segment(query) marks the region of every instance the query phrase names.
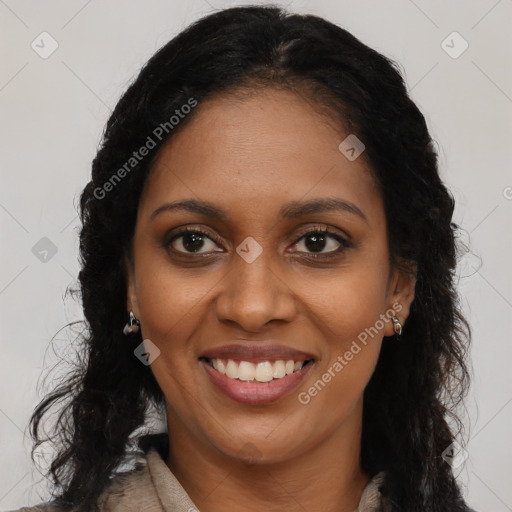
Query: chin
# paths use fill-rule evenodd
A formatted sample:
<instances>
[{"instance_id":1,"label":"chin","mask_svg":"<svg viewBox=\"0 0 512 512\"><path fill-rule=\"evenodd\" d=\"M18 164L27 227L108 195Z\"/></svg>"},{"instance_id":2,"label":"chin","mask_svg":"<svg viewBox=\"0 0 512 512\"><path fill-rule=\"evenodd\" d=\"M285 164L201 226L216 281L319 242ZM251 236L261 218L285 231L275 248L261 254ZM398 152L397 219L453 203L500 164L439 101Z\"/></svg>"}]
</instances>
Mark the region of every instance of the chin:
<instances>
[{"instance_id":1,"label":"chin","mask_svg":"<svg viewBox=\"0 0 512 512\"><path fill-rule=\"evenodd\" d=\"M245 465L264 465L280 463L299 455L302 450L301 446L295 444L292 446L287 446L286 440L276 439L270 444L266 436L262 436L259 440L253 439L249 441L245 439L240 439L239 445L233 446L231 438L230 446L221 446L217 445L217 447L223 454L236 460Z\"/></svg>"}]
</instances>

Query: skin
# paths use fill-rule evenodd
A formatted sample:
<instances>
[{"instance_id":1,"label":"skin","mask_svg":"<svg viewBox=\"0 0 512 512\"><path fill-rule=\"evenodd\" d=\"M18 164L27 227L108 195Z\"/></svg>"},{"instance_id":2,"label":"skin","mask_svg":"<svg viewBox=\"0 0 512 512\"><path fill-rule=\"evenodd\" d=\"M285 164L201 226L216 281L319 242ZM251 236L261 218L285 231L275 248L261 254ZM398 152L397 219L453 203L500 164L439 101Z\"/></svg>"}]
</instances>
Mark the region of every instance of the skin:
<instances>
[{"instance_id":1,"label":"skin","mask_svg":"<svg viewBox=\"0 0 512 512\"><path fill-rule=\"evenodd\" d=\"M133 260L126 260L128 283L127 306L141 322L143 339L149 339L162 351L150 366L166 397L171 453L166 463L202 512L227 510L312 511L354 512L368 480L359 463L363 392L375 368L383 338L394 333L389 321L308 404L300 404L297 394L311 387L370 325L397 302L402 307L396 317L404 324L414 295L414 278L390 267L385 214L381 195L362 156L351 162L337 149L346 134L304 99L290 92L265 89L244 96L224 95L198 105L192 117L159 152L141 198L133 244ZM315 361L300 388L272 404L255 406L234 402L215 388L197 358L206 350L243 339L253 342L270 339L314 355ZM279 218L279 211L286 203L326 197L343 199L360 208L366 219L347 211L326 211L289 219ZM153 212L167 202L185 199L209 201L227 213L224 221L188 211L165 211L150 219ZM211 254L205 259L190 251L190 238L169 239L186 226L201 228L209 233L197 251ZM262 254L249 264L235 250L248 237L254 238L262 248ZM311 244L311 236L303 236L314 228L327 228L350 242L347 247L328 235L323 246ZM310 256L315 251L331 255L319 261Z\"/></svg>"}]
</instances>

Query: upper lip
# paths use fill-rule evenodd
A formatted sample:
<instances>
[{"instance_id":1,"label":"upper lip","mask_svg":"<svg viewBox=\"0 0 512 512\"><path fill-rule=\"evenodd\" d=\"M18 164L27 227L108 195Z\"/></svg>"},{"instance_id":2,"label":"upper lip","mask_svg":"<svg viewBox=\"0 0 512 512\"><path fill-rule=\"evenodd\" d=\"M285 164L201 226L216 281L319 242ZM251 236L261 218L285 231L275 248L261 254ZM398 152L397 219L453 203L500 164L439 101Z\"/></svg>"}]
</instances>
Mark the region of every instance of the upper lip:
<instances>
[{"instance_id":1,"label":"upper lip","mask_svg":"<svg viewBox=\"0 0 512 512\"><path fill-rule=\"evenodd\" d=\"M273 343L262 342L257 343L235 344L225 345L209 349L202 353L200 357L211 359L231 359L251 361L282 360L288 360L301 361L310 359L314 359L314 355L289 347Z\"/></svg>"}]
</instances>

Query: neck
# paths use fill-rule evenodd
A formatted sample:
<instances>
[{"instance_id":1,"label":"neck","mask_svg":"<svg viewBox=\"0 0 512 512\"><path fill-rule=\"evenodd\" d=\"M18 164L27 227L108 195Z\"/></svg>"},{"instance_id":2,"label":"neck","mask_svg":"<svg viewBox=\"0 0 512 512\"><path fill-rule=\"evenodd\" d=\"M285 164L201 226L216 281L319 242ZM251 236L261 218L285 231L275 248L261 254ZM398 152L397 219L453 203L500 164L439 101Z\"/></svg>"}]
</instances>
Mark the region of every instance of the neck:
<instances>
[{"instance_id":1,"label":"neck","mask_svg":"<svg viewBox=\"0 0 512 512\"><path fill-rule=\"evenodd\" d=\"M320 510L328 512L353 512L357 509L361 495L369 480L361 468L359 463L362 416L362 400L341 425L319 444L293 458L276 463L260 463L248 464L226 455L201 442L184 427L177 416L168 410L170 454L166 463L194 502L202 512L214 512L243 509L248 512L264 511L279 511L302 512L306 510Z\"/></svg>"}]
</instances>

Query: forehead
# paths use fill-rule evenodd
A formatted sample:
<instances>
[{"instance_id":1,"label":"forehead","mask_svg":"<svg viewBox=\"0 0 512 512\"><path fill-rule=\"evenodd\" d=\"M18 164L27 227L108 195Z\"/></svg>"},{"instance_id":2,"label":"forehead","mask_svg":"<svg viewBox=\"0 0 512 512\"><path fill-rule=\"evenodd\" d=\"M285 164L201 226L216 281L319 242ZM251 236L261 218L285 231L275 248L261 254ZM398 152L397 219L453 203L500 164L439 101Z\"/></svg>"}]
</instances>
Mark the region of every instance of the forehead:
<instances>
[{"instance_id":1,"label":"forehead","mask_svg":"<svg viewBox=\"0 0 512 512\"><path fill-rule=\"evenodd\" d=\"M223 205L228 212L239 215L242 208L245 213L258 214L263 208L268 213L276 214L286 202L330 196L343 198L382 215L382 205L378 188L364 158L360 157L351 162L337 147L349 135L331 119L321 114L308 102L291 92L265 89L245 97L225 95L202 103L193 112L194 117L163 146L158 155L147 182L140 205L142 209L157 207L160 203L185 197L208 200Z\"/></svg>"}]
</instances>

